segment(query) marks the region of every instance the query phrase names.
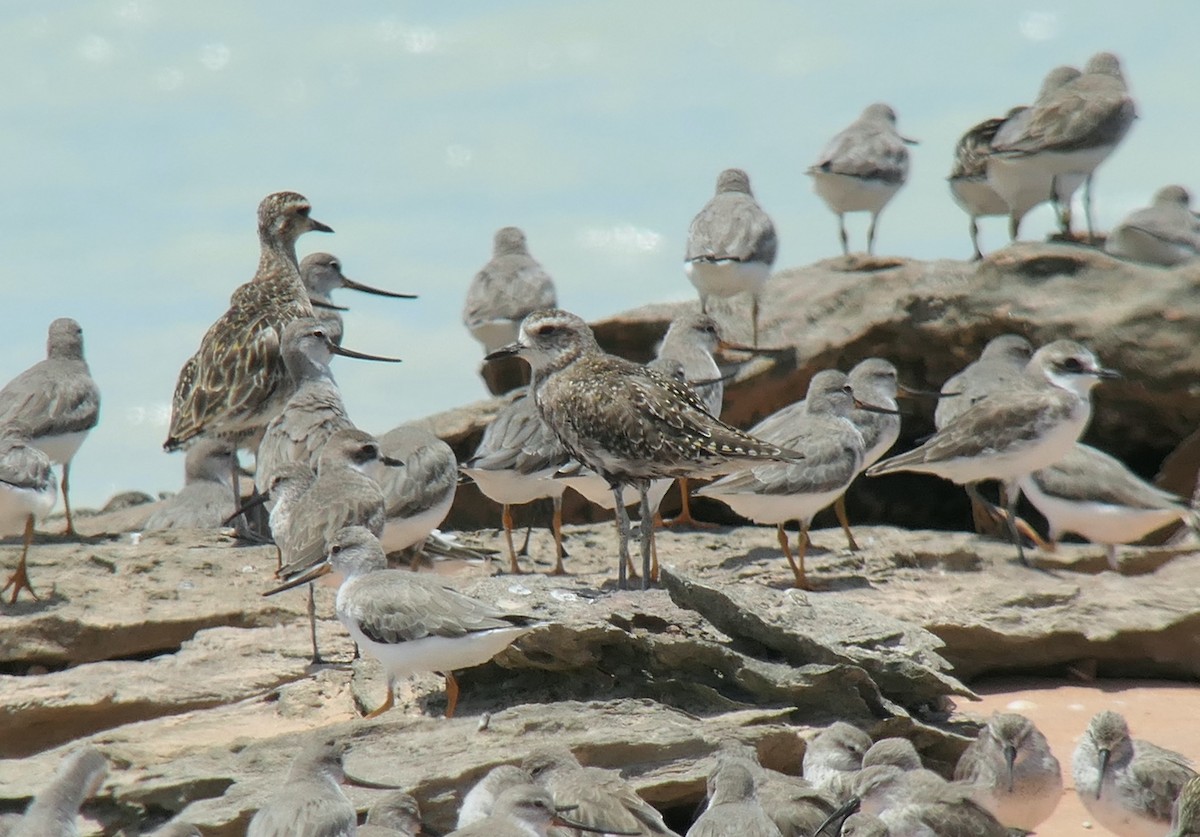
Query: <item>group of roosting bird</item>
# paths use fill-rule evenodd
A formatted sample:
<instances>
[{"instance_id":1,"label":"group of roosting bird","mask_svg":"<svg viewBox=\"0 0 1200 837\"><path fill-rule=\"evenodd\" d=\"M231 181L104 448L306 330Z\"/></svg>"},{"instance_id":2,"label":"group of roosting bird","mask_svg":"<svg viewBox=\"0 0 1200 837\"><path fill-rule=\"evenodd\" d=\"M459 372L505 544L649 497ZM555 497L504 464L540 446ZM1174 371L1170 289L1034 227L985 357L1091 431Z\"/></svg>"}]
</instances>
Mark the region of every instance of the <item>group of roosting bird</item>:
<instances>
[{"instance_id":1,"label":"group of roosting bird","mask_svg":"<svg viewBox=\"0 0 1200 837\"><path fill-rule=\"evenodd\" d=\"M1015 511L1023 492L1048 520L1051 540L1068 531L1112 548L1194 515L1187 502L1147 484L1110 456L1078 442L1090 418L1092 387L1117 375L1076 341L1056 340L1036 348L1021 335L997 335L973 364L945 383L937 397L936 432L916 449L884 459L901 432L897 398L906 393L894 365L881 357L813 375L805 397L745 431L720 421L726 376L718 357L757 352L759 296L776 256L773 222L754 200L746 172L730 168L690 226L684 267L700 295L700 306L671 323L655 360L646 366L606 353L582 318L558 308L554 285L514 226L496 232L493 256L469 288L462 320L492 362L517 356L528 363L527 385L502 404L471 459L461 464L432 428L417 422L377 438L351 423L329 368L333 355L389 362L342 346L341 310L329 296L339 287L403 298L347 279L337 258L320 252L297 261L296 240L309 231L331 232L297 192L271 193L258 207L259 267L178 374L165 450L187 449L185 488L150 516L145 528L216 527L238 517L239 533L278 545L278 591L309 583L314 663L319 661L311 583L330 571L341 576L335 612L360 649L384 663L388 697L372 716L391 708L399 676L433 670L446 676L449 716L458 700L453 671L485 662L538 623L469 597L441 579L388 567L389 554L420 551L450 510L460 472L500 505L511 571L519 572L510 507L548 497L555 503L555 573L562 573L561 500L568 487L614 512L618 529L617 585L653 583L658 573L653 540L658 507L672 480L682 481L680 524L691 523L688 480L716 479L694 493L724 503L743 518L774 526L797 587L814 589L804 564L814 514L834 505L851 550L857 549L842 500L853 479L902 471L931 473L966 486L980 521L1005 526L1023 563L1025 539L1042 542ZM710 778L709 806L688 834L791 834L766 803L815 804L824 819L852 797L862 808L841 825L843 834L1000 834L1004 827L1032 829L1048 815L1062 788L1056 764L1029 723L1001 715L982 732L973 768L958 767L962 783L910 779L920 759L874 774L865 734L839 724L809 745L810 756L843 733L852 740L824 763L804 761L811 787L764 769L744 753L724 754ZM1055 70L1033 105L974 127L959 145L951 190L973 217L1009 213L1014 239L1023 214L1039 202L1054 201L1069 235L1071 195L1119 143L1136 115L1115 56L1102 52L1079 71ZM47 357L0 390L0 523L24 531L22 554L3 591L34 593L25 565L35 523L49 512L58 494L51 464L61 464L67 532L74 533L67 487L71 459L98 419L99 393L84 361L80 324L63 318L50 325ZM612 834L670 834L659 816L624 789L592 793L589 782L615 782L556 757L550 767L512 768L515 787L491 793L455 835L546 834L551 827L582 828ZM1098 821L1117 834L1164 834L1171 804L1190 771L1184 759L1128 738L1127 728L1100 715L1085 738L1096 753L1076 754L1076 785ZM869 251L878 214L907 178L907 151L890 107L875 104L831 143L808 174L834 212L870 211ZM327 742L298 758L292 780L250 823L250 835L354 833L354 810L343 796L322 809L312 799L336 796L342 749ZM1135 214L1109 237L1109 251L1167 265L1195 252L1197 233L1184 190L1169 186L1159 196L1179 218L1150 210ZM753 296L753 346L729 343L709 310L711 297ZM103 774L103 763L86 751L63 768L74 789L53 798L80 802ZM385 826L372 819L357 833L400 834L413 806L403 801ZM984 824L961 832L913 825L942 815L976 817ZM238 451L255 453L255 500L243 502ZM1002 483L1003 509L983 499L976 486L987 479ZM59 833L37 830L41 796L13 834ZM633 504L638 507L640 567L630 557ZM1195 781L1178 808L1195 827ZM340 825L313 831L307 816L336 816ZM1138 767L1157 759L1173 771L1168 779ZM250 519L256 502L270 509L266 528ZM793 550L784 526L799 521L799 545ZM602 810L589 821L587 792Z\"/></svg>"},{"instance_id":2,"label":"group of roosting bird","mask_svg":"<svg viewBox=\"0 0 1200 837\"><path fill-rule=\"evenodd\" d=\"M1064 787L1060 765L1042 732L1025 715L996 712L958 758L951 781L924 766L920 753L907 738L872 739L859 728L839 720L806 741L800 775L763 767L753 746L730 739L710 755L706 789L685 837L1005 837L1036 832L1060 804ZM679 837L660 813L614 770L583 766L567 748L538 746L517 763L496 765L470 787L457 790L457 825L446 837L579 837L586 833L640 837ZM1073 752L1072 771L1076 792L1096 824L1121 837L1194 837L1200 833L1200 778L1183 755L1131 736L1125 718L1114 711L1094 715ZM348 744L334 736L308 743L296 756L285 782L250 819L246 837L410 837L427 834L418 801L403 790L349 776L344 767ZM93 747L80 748L65 759L52 783L34 799L24 817L0 818L0 835L36 837L63 834L54 824L73 820L83 802L103 783L108 761ZM355 807L340 786L345 782L381 791L360 827ZM153 832L152 837L198 837L197 827L177 820Z\"/></svg>"}]
</instances>

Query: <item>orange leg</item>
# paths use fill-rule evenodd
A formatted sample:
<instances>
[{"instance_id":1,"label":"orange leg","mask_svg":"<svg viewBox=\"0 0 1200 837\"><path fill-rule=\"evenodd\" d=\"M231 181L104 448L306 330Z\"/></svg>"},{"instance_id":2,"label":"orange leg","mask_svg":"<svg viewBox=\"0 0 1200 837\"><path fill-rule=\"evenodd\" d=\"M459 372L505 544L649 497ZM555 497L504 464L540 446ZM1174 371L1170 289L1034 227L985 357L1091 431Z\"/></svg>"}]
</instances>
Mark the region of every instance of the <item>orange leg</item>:
<instances>
[{"instance_id":1,"label":"orange leg","mask_svg":"<svg viewBox=\"0 0 1200 837\"><path fill-rule=\"evenodd\" d=\"M522 571L518 563L512 534L513 528L513 522L510 505L504 504L502 508L502 520L510 561L510 572L513 574L521 574Z\"/></svg>"},{"instance_id":2,"label":"orange leg","mask_svg":"<svg viewBox=\"0 0 1200 837\"><path fill-rule=\"evenodd\" d=\"M716 528L715 524L699 521L692 516L690 505L689 479L685 478L678 479L681 501L681 509L679 515L673 519L662 524L666 527L687 526L694 528L710 529Z\"/></svg>"},{"instance_id":3,"label":"orange leg","mask_svg":"<svg viewBox=\"0 0 1200 837\"><path fill-rule=\"evenodd\" d=\"M28 550L32 540L34 529L34 516L28 515L25 528L23 548L17 569L9 578L0 592L2 595L11 585L12 593L9 604L15 604L21 591L28 590L35 600L41 600L30 585L27 573L26 561Z\"/></svg>"},{"instance_id":4,"label":"orange leg","mask_svg":"<svg viewBox=\"0 0 1200 837\"><path fill-rule=\"evenodd\" d=\"M849 549L857 552L859 548L854 538L850 528L845 503L845 498L842 494L835 503L835 514L845 533L847 538Z\"/></svg>"},{"instance_id":5,"label":"orange leg","mask_svg":"<svg viewBox=\"0 0 1200 837\"><path fill-rule=\"evenodd\" d=\"M63 462L62 469L61 489L64 505L66 521L66 528L63 533L73 538L77 536L73 523L70 503L69 500L69 478L70 462Z\"/></svg>"},{"instance_id":6,"label":"orange leg","mask_svg":"<svg viewBox=\"0 0 1200 837\"><path fill-rule=\"evenodd\" d=\"M446 718L453 718L455 712L459 696L459 686L453 672L442 672L445 681L447 700Z\"/></svg>"},{"instance_id":7,"label":"orange leg","mask_svg":"<svg viewBox=\"0 0 1200 837\"><path fill-rule=\"evenodd\" d=\"M555 545L556 560L555 565L549 574L554 575L565 575L566 571L563 564L562 527L562 498L561 494L553 499L554 506L552 522L552 529Z\"/></svg>"},{"instance_id":8,"label":"orange leg","mask_svg":"<svg viewBox=\"0 0 1200 837\"><path fill-rule=\"evenodd\" d=\"M395 704L394 687L393 679L389 676L388 680L387 695L384 703L379 707L365 716L368 719L376 718L392 708Z\"/></svg>"}]
</instances>

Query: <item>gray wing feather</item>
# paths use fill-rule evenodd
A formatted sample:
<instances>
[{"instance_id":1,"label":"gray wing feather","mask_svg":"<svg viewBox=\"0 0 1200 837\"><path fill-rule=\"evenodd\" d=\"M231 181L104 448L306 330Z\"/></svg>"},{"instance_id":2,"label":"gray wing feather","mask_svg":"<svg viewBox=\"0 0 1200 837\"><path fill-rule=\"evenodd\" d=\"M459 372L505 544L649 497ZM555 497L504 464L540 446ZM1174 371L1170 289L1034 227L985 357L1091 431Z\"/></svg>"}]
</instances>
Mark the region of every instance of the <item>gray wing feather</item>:
<instances>
[{"instance_id":1,"label":"gray wing feather","mask_svg":"<svg viewBox=\"0 0 1200 837\"><path fill-rule=\"evenodd\" d=\"M815 170L892 183L902 183L907 177L909 165L909 155L905 145L894 132L872 126L854 125L835 136L822 154L819 162L811 168Z\"/></svg>"},{"instance_id":2,"label":"gray wing feather","mask_svg":"<svg viewBox=\"0 0 1200 837\"><path fill-rule=\"evenodd\" d=\"M685 260L732 260L742 262L755 261L773 264L777 253L778 241L773 222L750 195L737 192L727 192L716 195L693 220L689 229Z\"/></svg>"},{"instance_id":3,"label":"gray wing feather","mask_svg":"<svg viewBox=\"0 0 1200 837\"><path fill-rule=\"evenodd\" d=\"M90 430L98 423L100 396L98 388L90 375L86 362L77 360L47 359L36 364L9 382L0 392L0 425L18 417L27 425L32 437Z\"/></svg>"}]
</instances>

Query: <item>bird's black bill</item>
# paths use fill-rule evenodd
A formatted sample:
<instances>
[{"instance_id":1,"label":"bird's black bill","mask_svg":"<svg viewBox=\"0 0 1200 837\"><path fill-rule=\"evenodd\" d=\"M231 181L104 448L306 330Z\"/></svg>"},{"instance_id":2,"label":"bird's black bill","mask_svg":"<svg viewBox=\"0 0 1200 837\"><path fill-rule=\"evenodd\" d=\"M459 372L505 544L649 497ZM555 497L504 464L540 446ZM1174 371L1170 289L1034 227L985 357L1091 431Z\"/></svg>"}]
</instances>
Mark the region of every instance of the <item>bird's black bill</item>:
<instances>
[{"instance_id":1,"label":"bird's black bill","mask_svg":"<svg viewBox=\"0 0 1200 837\"><path fill-rule=\"evenodd\" d=\"M276 587L262 593L262 597L268 597L313 581L322 576L327 574L332 571L332 567L327 561L323 561L311 569L307 572Z\"/></svg>"},{"instance_id":2,"label":"bird's black bill","mask_svg":"<svg viewBox=\"0 0 1200 837\"><path fill-rule=\"evenodd\" d=\"M329 233L333 233L334 232L333 228L315 219L309 218L309 228L313 231Z\"/></svg>"},{"instance_id":3,"label":"bird's black bill","mask_svg":"<svg viewBox=\"0 0 1200 837\"><path fill-rule=\"evenodd\" d=\"M848 817L859 810L862 801L857 797L853 797L825 819L814 833L813 837L821 837L821 835L836 835L841 833L841 826Z\"/></svg>"},{"instance_id":4,"label":"bird's black bill","mask_svg":"<svg viewBox=\"0 0 1200 837\"><path fill-rule=\"evenodd\" d=\"M374 361L395 363L402 362L401 359L383 356L376 356L351 350L328 341L327 345L330 351L334 354L350 358Z\"/></svg>"},{"instance_id":5,"label":"bird's black bill","mask_svg":"<svg viewBox=\"0 0 1200 837\"><path fill-rule=\"evenodd\" d=\"M1111 754L1110 750L1106 748L1099 749L1099 776L1097 782L1096 798L1100 799L1105 777Z\"/></svg>"},{"instance_id":6,"label":"bird's black bill","mask_svg":"<svg viewBox=\"0 0 1200 837\"><path fill-rule=\"evenodd\" d=\"M1105 368L1100 368L1096 373L1099 378L1113 380L1123 378L1122 374L1117 370Z\"/></svg>"},{"instance_id":7,"label":"bird's black bill","mask_svg":"<svg viewBox=\"0 0 1200 837\"><path fill-rule=\"evenodd\" d=\"M490 361L518 355L521 351L521 347L519 343L513 343L496 350L485 356L484 361Z\"/></svg>"},{"instance_id":8,"label":"bird's black bill","mask_svg":"<svg viewBox=\"0 0 1200 837\"><path fill-rule=\"evenodd\" d=\"M1008 776L1008 793L1014 793L1014 778L1015 769L1016 749L1013 744L1006 744L1004 748L1004 754Z\"/></svg>"},{"instance_id":9,"label":"bird's black bill","mask_svg":"<svg viewBox=\"0 0 1200 837\"><path fill-rule=\"evenodd\" d=\"M904 144L915 146L921 144L918 140L901 136L901 139Z\"/></svg>"},{"instance_id":10,"label":"bird's black bill","mask_svg":"<svg viewBox=\"0 0 1200 837\"><path fill-rule=\"evenodd\" d=\"M350 308L339 306L334 304L311 299L310 300L310 304L315 308L343 312L348 312Z\"/></svg>"},{"instance_id":11,"label":"bird's black bill","mask_svg":"<svg viewBox=\"0 0 1200 837\"><path fill-rule=\"evenodd\" d=\"M855 397L853 403L855 408L861 410L868 412L887 415L899 415L901 411L894 409L882 407L864 402Z\"/></svg>"},{"instance_id":12,"label":"bird's black bill","mask_svg":"<svg viewBox=\"0 0 1200 837\"><path fill-rule=\"evenodd\" d=\"M269 501L269 492L258 494L254 494L245 504L235 510L234 513L222 521L222 526L230 526L237 518L246 514L250 511L263 505Z\"/></svg>"},{"instance_id":13,"label":"bird's black bill","mask_svg":"<svg viewBox=\"0 0 1200 837\"><path fill-rule=\"evenodd\" d=\"M946 393L934 391L916 389L899 383L897 395L912 398L925 398L940 399L947 398L958 397L963 393L957 392L950 392Z\"/></svg>"},{"instance_id":14,"label":"bird's black bill","mask_svg":"<svg viewBox=\"0 0 1200 837\"><path fill-rule=\"evenodd\" d=\"M385 465L391 467L401 467L405 466L405 461L382 455L379 460Z\"/></svg>"},{"instance_id":15,"label":"bird's black bill","mask_svg":"<svg viewBox=\"0 0 1200 837\"><path fill-rule=\"evenodd\" d=\"M403 786L379 782L362 778L342 771L346 783L367 789L388 790L405 790L407 786Z\"/></svg>"},{"instance_id":16,"label":"bird's black bill","mask_svg":"<svg viewBox=\"0 0 1200 837\"><path fill-rule=\"evenodd\" d=\"M365 293L384 297L408 299L416 299L418 295L387 291L362 284L343 276L342 279L342 286L351 289Z\"/></svg>"}]
</instances>

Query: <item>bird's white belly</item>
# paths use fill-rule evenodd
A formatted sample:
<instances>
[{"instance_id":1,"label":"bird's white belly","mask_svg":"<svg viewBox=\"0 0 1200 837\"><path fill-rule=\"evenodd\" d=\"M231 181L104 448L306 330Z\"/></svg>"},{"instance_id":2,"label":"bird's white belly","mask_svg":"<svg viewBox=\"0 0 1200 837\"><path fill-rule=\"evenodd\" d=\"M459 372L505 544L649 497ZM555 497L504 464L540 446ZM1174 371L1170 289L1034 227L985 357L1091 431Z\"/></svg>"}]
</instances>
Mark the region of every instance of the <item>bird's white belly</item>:
<instances>
[{"instance_id":1,"label":"bird's white belly","mask_svg":"<svg viewBox=\"0 0 1200 837\"><path fill-rule=\"evenodd\" d=\"M815 191L835 213L863 211L878 213L891 200L901 187L902 183L857 177L827 172L813 171L811 174Z\"/></svg>"},{"instance_id":2,"label":"bird's white belly","mask_svg":"<svg viewBox=\"0 0 1200 837\"><path fill-rule=\"evenodd\" d=\"M79 449L91 430L80 431L36 438L32 440L33 446L44 452L53 463L60 464L70 461Z\"/></svg>"},{"instance_id":3,"label":"bird's white belly","mask_svg":"<svg viewBox=\"0 0 1200 837\"><path fill-rule=\"evenodd\" d=\"M1054 175L1061 178L1065 176L1075 179L1076 188L1115 150L1115 145L1105 145L1096 147L1063 152L1055 151L1044 153Z\"/></svg>"},{"instance_id":4,"label":"bird's white belly","mask_svg":"<svg viewBox=\"0 0 1200 837\"><path fill-rule=\"evenodd\" d=\"M1162 509L1139 509L1093 501L1082 501L1052 496L1044 492L1030 475L1020 481L1022 491L1030 501L1046 518L1054 534L1069 532L1079 535L1092 542L1104 544L1124 544L1139 540L1154 531L1184 516L1184 510Z\"/></svg>"},{"instance_id":5,"label":"bird's white belly","mask_svg":"<svg viewBox=\"0 0 1200 837\"><path fill-rule=\"evenodd\" d=\"M758 293L770 276L770 265L763 262L740 262L727 260L717 262L693 261L685 263L685 272L702 297L712 296L727 297L745 292Z\"/></svg>"},{"instance_id":6,"label":"bird's white belly","mask_svg":"<svg viewBox=\"0 0 1200 837\"><path fill-rule=\"evenodd\" d=\"M597 474L589 473L584 475L558 478L557 481L576 491L588 501L607 510L615 511L613 493L608 483ZM651 480L648 496L652 513L656 511L671 484L672 480L668 479ZM624 507L635 506L640 502L640 495L635 487L627 484L622 486L622 498Z\"/></svg>"},{"instance_id":7,"label":"bird's white belly","mask_svg":"<svg viewBox=\"0 0 1200 837\"><path fill-rule=\"evenodd\" d=\"M483 320L472 324L469 329L473 337L483 345L485 353L489 353L515 342L518 336L519 322L507 319Z\"/></svg>"},{"instance_id":8,"label":"bird's white belly","mask_svg":"<svg viewBox=\"0 0 1200 837\"><path fill-rule=\"evenodd\" d=\"M463 468L463 473L471 477L482 493L494 502L511 505L519 505L543 498L561 496L566 487L561 480L552 479L556 469L546 469L526 476L510 470L484 470Z\"/></svg>"},{"instance_id":9,"label":"bird's white belly","mask_svg":"<svg viewBox=\"0 0 1200 837\"><path fill-rule=\"evenodd\" d=\"M996 156L989 159L987 171L987 182L1011 210L1018 215L1023 215L1035 206L1050 200L1053 192L1053 172L1046 157L1041 154L1021 157L1010 157Z\"/></svg>"},{"instance_id":10,"label":"bird's white belly","mask_svg":"<svg viewBox=\"0 0 1200 837\"><path fill-rule=\"evenodd\" d=\"M1100 799L1096 798L1093 793L1081 793L1080 797L1088 811L1101 827L1120 837L1165 837L1171 828L1169 822L1153 820L1121 806L1118 802L1116 787L1106 780Z\"/></svg>"},{"instance_id":11,"label":"bird's white belly","mask_svg":"<svg viewBox=\"0 0 1200 837\"><path fill-rule=\"evenodd\" d=\"M963 457L935 463L925 463L912 469L936 474L959 484L989 479L1006 480L1019 478L1060 461L1071 451L1082 433L1090 416L1090 408L1076 409L1072 417L1053 426L1039 439L1003 450L972 457Z\"/></svg>"},{"instance_id":12,"label":"bird's white belly","mask_svg":"<svg viewBox=\"0 0 1200 837\"><path fill-rule=\"evenodd\" d=\"M1112 255L1141 262L1166 266L1172 266L1186 262L1196 258L1198 254L1195 248L1166 241L1138 229L1120 226L1111 233L1105 244L1106 251Z\"/></svg>"},{"instance_id":13,"label":"bird's white belly","mask_svg":"<svg viewBox=\"0 0 1200 837\"><path fill-rule=\"evenodd\" d=\"M846 490L844 486L835 490L811 494L775 495L744 493L734 493L722 494L706 492L704 496L716 499L726 504L737 514L761 524L778 524L793 520L801 520L806 526L817 513L834 502Z\"/></svg>"},{"instance_id":14,"label":"bird's white belly","mask_svg":"<svg viewBox=\"0 0 1200 837\"><path fill-rule=\"evenodd\" d=\"M1008 204L985 179L963 178L950 179L949 184L954 200L963 210L973 217L1003 215L1009 212Z\"/></svg>"},{"instance_id":15,"label":"bird's white belly","mask_svg":"<svg viewBox=\"0 0 1200 837\"><path fill-rule=\"evenodd\" d=\"M57 496L57 487L52 480L45 489L40 491L34 489L9 486L0 486L0 535L22 534L28 517L32 514L36 522L44 517L53 509Z\"/></svg>"},{"instance_id":16,"label":"bird's white belly","mask_svg":"<svg viewBox=\"0 0 1200 837\"><path fill-rule=\"evenodd\" d=\"M388 518L380 540L385 552L394 552L423 542L430 533L439 526L449 513L455 497L455 491L448 491L438 504L415 516L407 518L397 516Z\"/></svg>"},{"instance_id":17,"label":"bird's white belly","mask_svg":"<svg viewBox=\"0 0 1200 837\"><path fill-rule=\"evenodd\" d=\"M489 660L531 628L525 627L500 628L452 638L434 636L394 643L380 643L366 637L352 620L341 620L363 651L379 660L391 676L397 677L418 672L450 672L479 665Z\"/></svg>"}]
</instances>

